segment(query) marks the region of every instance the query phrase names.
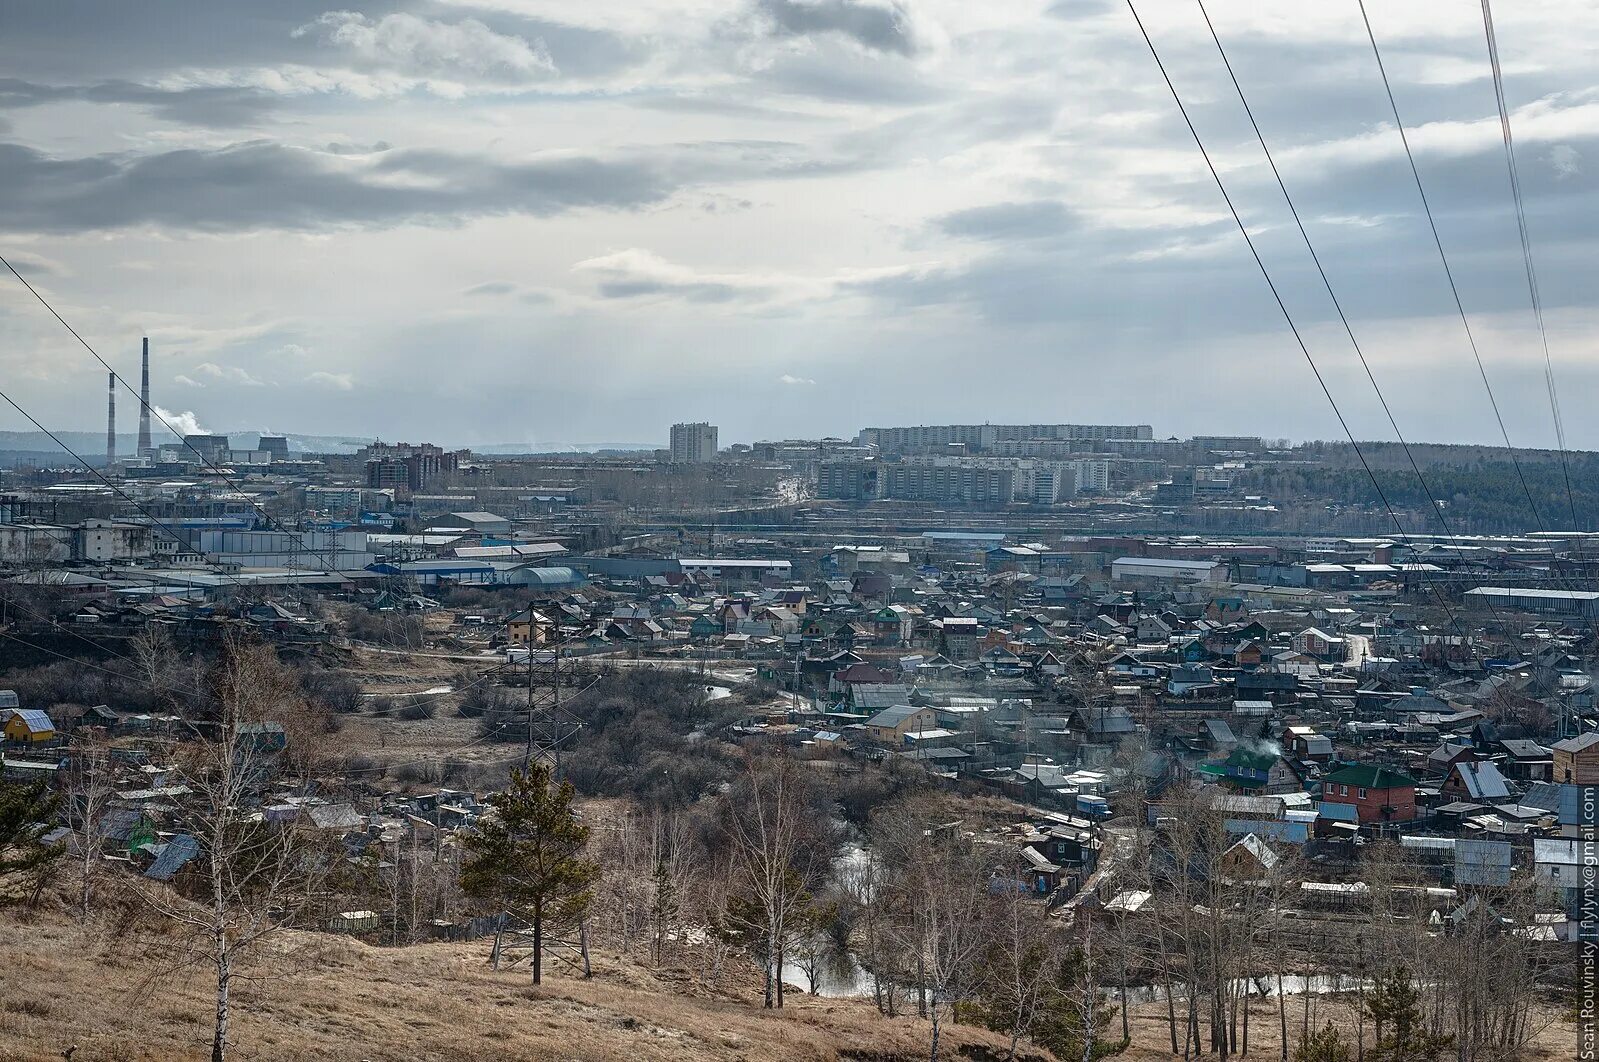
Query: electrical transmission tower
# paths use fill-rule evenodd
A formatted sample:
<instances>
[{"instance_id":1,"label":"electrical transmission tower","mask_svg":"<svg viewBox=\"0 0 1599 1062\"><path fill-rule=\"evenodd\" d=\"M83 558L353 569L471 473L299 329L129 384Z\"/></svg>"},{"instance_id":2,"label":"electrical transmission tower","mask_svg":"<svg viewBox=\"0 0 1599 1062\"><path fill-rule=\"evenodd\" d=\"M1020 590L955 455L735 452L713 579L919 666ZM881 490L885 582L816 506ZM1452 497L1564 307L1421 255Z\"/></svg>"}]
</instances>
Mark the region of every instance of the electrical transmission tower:
<instances>
[{"instance_id":1,"label":"electrical transmission tower","mask_svg":"<svg viewBox=\"0 0 1599 1062\"><path fill-rule=\"evenodd\" d=\"M527 731L524 770L536 760L550 762L554 776L560 776L560 752L584 724L562 703L576 691L570 688L575 677L567 651L567 636L557 621L530 608L526 718Z\"/></svg>"}]
</instances>

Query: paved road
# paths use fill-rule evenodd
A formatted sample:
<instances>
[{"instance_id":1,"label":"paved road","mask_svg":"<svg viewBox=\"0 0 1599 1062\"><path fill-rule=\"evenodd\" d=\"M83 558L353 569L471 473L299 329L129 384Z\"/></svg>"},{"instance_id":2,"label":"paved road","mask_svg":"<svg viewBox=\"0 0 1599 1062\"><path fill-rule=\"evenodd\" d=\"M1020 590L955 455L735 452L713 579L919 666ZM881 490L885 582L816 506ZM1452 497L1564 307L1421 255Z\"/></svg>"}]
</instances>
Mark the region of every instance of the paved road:
<instances>
[{"instance_id":1,"label":"paved road","mask_svg":"<svg viewBox=\"0 0 1599 1062\"><path fill-rule=\"evenodd\" d=\"M1368 636L1360 635L1344 634L1346 649L1346 665L1358 668L1365 659L1372 656L1371 640Z\"/></svg>"}]
</instances>

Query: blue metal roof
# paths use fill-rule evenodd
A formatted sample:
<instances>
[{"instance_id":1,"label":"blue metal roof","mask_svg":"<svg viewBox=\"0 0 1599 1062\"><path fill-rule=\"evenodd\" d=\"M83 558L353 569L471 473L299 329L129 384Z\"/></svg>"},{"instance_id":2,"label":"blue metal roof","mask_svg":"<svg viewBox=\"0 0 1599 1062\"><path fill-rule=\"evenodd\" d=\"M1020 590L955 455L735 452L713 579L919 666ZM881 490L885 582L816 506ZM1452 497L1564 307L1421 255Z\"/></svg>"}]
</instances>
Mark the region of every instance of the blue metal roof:
<instances>
[{"instance_id":1,"label":"blue metal roof","mask_svg":"<svg viewBox=\"0 0 1599 1062\"><path fill-rule=\"evenodd\" d=\"M162 849L160 855L144 876L151 879L162 881L170 880L188 862L199 854L199 845L195 838L185 833L174 837Z\"/></svg>"}]
</instances>

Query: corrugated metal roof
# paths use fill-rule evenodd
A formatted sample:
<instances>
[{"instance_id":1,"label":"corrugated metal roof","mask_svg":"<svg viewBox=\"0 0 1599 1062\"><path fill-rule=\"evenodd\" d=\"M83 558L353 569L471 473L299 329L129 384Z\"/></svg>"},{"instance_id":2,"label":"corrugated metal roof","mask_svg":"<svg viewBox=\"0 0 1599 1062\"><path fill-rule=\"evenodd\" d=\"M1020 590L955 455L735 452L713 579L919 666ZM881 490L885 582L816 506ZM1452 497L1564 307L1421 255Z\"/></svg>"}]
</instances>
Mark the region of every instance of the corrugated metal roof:
<instances>
[{"instance_id":1,"label":"corrugated metal roof","mask_svg":"<svg viewBox=\"0 0 1599 1062\"><path fill-rule=\"evenodd\" d=\"M0 716L0 720L8 721L13 716L21 718L31 732L55 731L55 727L51 719L45 711L37 709L29 709L11 708L5 710L4 714Z\"/></svg>"},{"instance_id":2,"label":"corrugated metal roof","mask_svg":"<svg viewBox=\"0 0 1599 1062\"><path fill-rule=\"evenodd\" d=\"M170 880L188 862L199 855L199 844L195 838L186 834L180 834L164 845L156 861L144 875L148 878L160 881Z\"/></svg>"}]
</instances>

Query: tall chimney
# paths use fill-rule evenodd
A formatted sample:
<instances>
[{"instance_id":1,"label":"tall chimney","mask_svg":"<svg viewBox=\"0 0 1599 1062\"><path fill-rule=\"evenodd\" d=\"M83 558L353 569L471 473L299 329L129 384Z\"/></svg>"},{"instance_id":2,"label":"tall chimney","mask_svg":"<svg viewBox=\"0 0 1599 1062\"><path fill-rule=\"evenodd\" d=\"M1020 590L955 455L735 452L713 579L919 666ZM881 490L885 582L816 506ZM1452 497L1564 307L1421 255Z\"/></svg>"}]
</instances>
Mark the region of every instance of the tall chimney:
<instances>
[{"instance_id":1,"label":"tall chimney","mask_svg":"<svg viewBox=\"0 0 1599 1062\"><path fill-rule=\"evenodd\" d=\"M116 456L116 376L114 372L108 372L108 413L106 443L106 467L108 471L115 464Z\"/></svg>"},{"instance_id":2,"label":"tall chimney","mask_svg":"<svg viewBox=\"0 0 1599 1062\"><path fill-rule=\"evenodd\" d=\"M151 450L150 408L149 343L148 338L144 336L143 341L139 425L137 447L137 454L141 457L148 456Z\"/></svg>"}]
</instances>

